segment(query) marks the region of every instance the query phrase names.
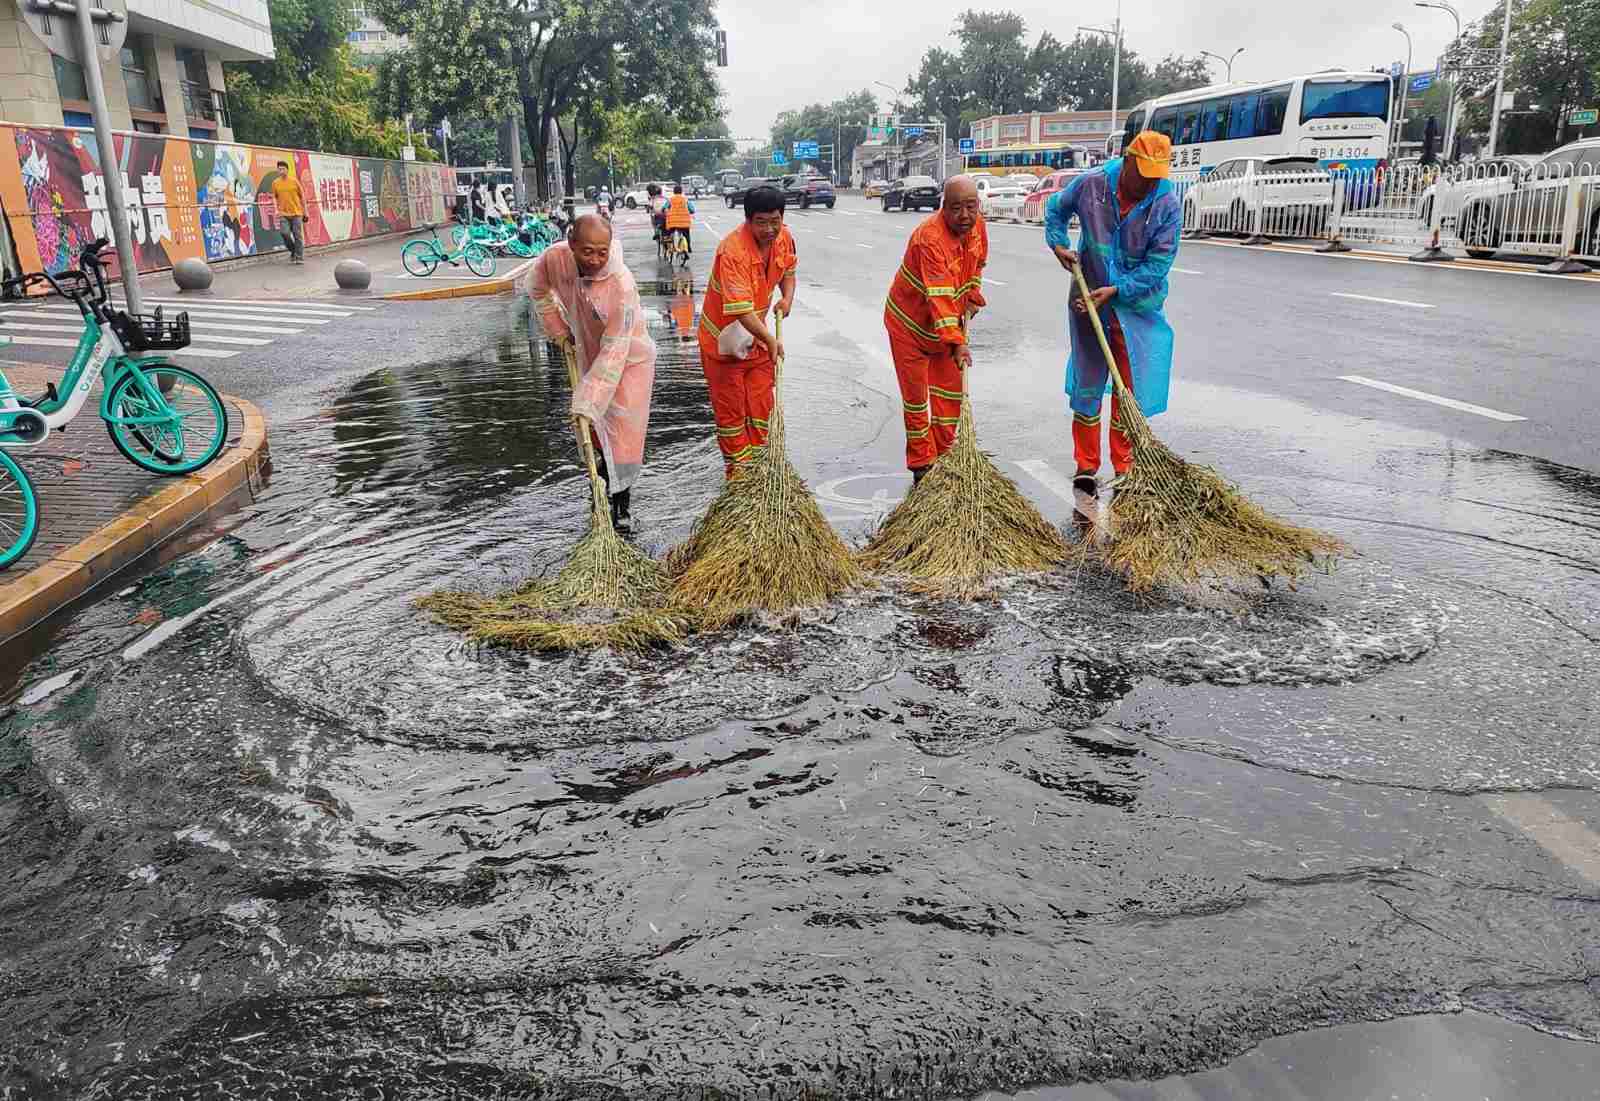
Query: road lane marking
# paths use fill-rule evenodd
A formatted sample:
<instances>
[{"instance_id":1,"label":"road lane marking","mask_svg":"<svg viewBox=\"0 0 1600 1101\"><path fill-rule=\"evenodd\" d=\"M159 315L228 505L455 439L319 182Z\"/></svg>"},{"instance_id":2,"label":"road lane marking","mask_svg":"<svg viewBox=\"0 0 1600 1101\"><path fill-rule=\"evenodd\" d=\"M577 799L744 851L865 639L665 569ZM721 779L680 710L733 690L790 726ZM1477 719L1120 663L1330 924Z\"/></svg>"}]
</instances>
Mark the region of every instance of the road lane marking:
<instances>
[{"instance_id":1,"label":"road lane marking","mask_svg":"<svg viewBox=\"0 0 1600 1101\"><path fill-rule=\"evenodd\" d=\"M1528 418L1461 401L1432 394L1393 384L1356 375L1336 376L1341 380L1399 395L1413 398L1457 410L1504 422L1524 421Z\"/></svg>"},{"instance_id":2,"label":"road lane marking","mask_svg":"<svg viewBox=\"0 0 1600 1101\"><path fill-rule=\"evenodd\" d=\"M1491 796L1485 801L1493 812L1528 836L1563 864L1592 883L1600 884L1600 836L1583 824L1565 815L1547 800L1536 795L1523 793Z\"/></svg>"},{"instance_id":3,"label":"road lane marking","mask_svg":"<svg viewBox=\"0 0 1600 1101\"><path fill-rule=\"evenodd\" d=\"M860 242L856 242L857 247L868 249L872 249L874 246Z\"/></svg>"},{"instance_id":4,"label":"road lane marking","mask_svg":"<svg viewBox=\"0 0 1600 1101\"><path fill-rule=\"evenodd\" d=\"M1009 285L1008 283L992 279L983 276L980 281L984 284L1004 287Z\"/></svg>"},{"instance_id":5,"label":"road lane marking","mask_svg":"<svg viewBox=\"0 0 1600 1101\"><path fill-rule=\"evenodd\" d=\"M1076 496L1070 480L1062 476L1042 460L1025 460L1016 462L1017 466L1031 476L1042 485L1070 504L1076 504Z\"/></svg>"},{"instance_id":6,"label":"road lane marking","mask_svg":"<svg viewBox=\"0 0 1600 1101\"><path fill-rule=\"evenodd\" d=\"M16 331L71 334L83 332L80 325L50 325L10 322L0 325L0 332L8 333ZM251 338L202 334L195 334L194 339L200 342L210 344L229 344L251 346L263 346L273 343L270 339Z\"/></svg>"},{"instance_id":7,"label":"road lane marking","mask_svg":"<svg viewBox=\"0 0 1600 1101\"><path fill-rule=\"evenodd\" d=\"M1331 296L1418 309L1429 309L1436 308L1432 304L1343 292L1330 292Z\"/></svg>"},{"instance_id":8,"label":"road lane marking","mask_svg":"<svg viewBox=\"0 0 1600 1101\"><path fill-rule=\"evenodd\" d=\"M1203 275L1203 272L1195 270L1176 267L1172 267L1170 270L1178 273L1192 275Z\"/></svg>"},{"instance_id":9,"label":"road lane marking","mask_svg":"<svg viewBox=\"0 0 1600 1101\"><path fill-rule=\"evenodd\" d=\"M258 299L248 300L217 298L208 296L199 298L193 297L147 296L146 301L152 302L181 304L187 306L213 304L287 308L334 313L343 313L349 311L373 312L381 307L363 306L341 303L335 304L319 303L309 300L287 299Z\"/></svg>"},{"instance_id":10,"label":"road lane marking","mask_svg":"<svg viewBox=\"0 0 1600 1101\"><path fill-rule=\"evenodd\" d=\"M829 240L837 241L841 241L843 239L839 236L835 235L828 235Z\"/></svg>"}]
</instances>

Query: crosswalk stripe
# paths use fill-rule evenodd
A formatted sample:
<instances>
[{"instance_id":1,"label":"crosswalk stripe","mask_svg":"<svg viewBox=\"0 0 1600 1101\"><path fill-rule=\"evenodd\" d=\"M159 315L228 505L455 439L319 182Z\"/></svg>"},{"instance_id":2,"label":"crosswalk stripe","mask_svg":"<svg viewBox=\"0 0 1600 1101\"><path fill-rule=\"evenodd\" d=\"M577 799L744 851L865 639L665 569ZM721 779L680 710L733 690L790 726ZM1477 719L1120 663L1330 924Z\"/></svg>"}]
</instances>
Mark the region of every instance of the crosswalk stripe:
<instances>
[{"instance_id":1,"label":"crosswalk stripe","mask_svg":"<svg viewBox=\"0 0 1600 1101\"><path fill-rule=\"evenodd\" d=\"M361 306L343 303L320 303L313 301L275 299L269 300L257 299L251 300L229 299L206 297L201 299L160 296L153 297L147 296L145 301L189 305L203 305L209 303L228 305L278 306L329 312L357 311L364 312L372 312L382 308L374 306Z\"/></svg>"},{"instance_id":2,"label":"crosswalk stripe","mask_svg":"<svg viewBox=\"0 0 1600 1101\"><path fill-rule=\"evenodd\" d=\"M342 313L332 313L325 311L310 311L285 309L272 306L217 306L190 304L181 304L181 309L177 309L165 303L160 303L168 314L185 311L194 316L209 314L231 314L241 312L249 312L296 320L305 319L337 320L354 315Z\"/></svg>"},{"instance_id":3,"label":"crosswalk stripe","mask_svg":"<svg viewBox=\"0 0 1600 1101\"><path fill-rule=\"evenodd\" d=\"M31 332L45 332L69 334L82 332L81 326L57 325L47 325L7 321L0 324L0 334L7 334L20 331ZM231 344L251 346L264 346L273 342L267 339L213 335L195 336L196 341L206 343Z\"/></svg>"},{"instance_id":4,"label":"crosswalk stripe","mask_svg":"<svg viewBox=\"0 0 1600 1101\"><path fill-rule=\"evenodd\" d=\"M66 339L37 336L20 335L12 338L12 344L66 348L76 348L79 341ZM165 353L180 357L187 356L201 358L213 358L222 359L236 357L239 352L190 347Z\"/></svg>"},{"instance_id":5,"label":"crosswalk stripe","mask_svg":"<svg viewBox=\"0 0 1600 1101\"><path fill-rule=\"evenodd\" d=\"M225 332L235 332L277 335L298 335L305 330L295 327L284 327L295 323L286 321L283 325L258 325L222 320L206 320L191 317L191 330L219 330ZM61 314L46 314L40 309L22 311L0 311L0 331L12 324L8 317L54 321L63 318ZM70 316L77 317L76 313L68 311Z\"/></svg>"},{"instance_id":6,"label":"crosswalk stripe","mask_svg":"<svg viewBox=\"0 0 1600 1101\"><path fill-rule=\"evenodd\" d=\"M297 325L324 325L339 319L328 317L297 316L240 310L206 310L198 312L190 308L191 322L198 320L232 320L289 323ZM81 317L80 313L73 307L42 306L23 311L0 311L0 318L30 313L39 315Z\"/></svg>"}]
</instances>

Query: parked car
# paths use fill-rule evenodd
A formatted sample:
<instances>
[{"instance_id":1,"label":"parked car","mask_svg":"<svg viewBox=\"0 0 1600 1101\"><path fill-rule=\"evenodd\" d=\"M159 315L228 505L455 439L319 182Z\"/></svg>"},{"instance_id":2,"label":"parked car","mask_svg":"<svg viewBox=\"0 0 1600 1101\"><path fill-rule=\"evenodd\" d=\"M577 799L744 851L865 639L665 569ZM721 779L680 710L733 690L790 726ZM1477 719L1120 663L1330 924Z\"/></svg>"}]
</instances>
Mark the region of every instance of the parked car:
<instances>
[{"instance_id":1,"label":"parked car","mask_svg":"<svg viewBox=\"0 0 1600 1101\"><path fill-rule=\"evenodd\" d=\"M721 172L716 181L716 194L726 199L729 194L739 190L743 185L744 178L741 173L730 171Z\"/></svg>"},{"instance_id":2,"label":"parked car","mask_svg":"<svg viewBox=\"0 0 1600 1101\"><path fill-rule=\"evenodd\" d=\"M892 209L909 210L927 208L935 211L940 205L939 187L932 177L923 175L914 175L895 180L881 195L882 209L886 212Z\"/></svg>"},{"instance_id":3,"label":"parked car","mask_svg":"<svg viewBox=\"0 0 1600 1101\"><path fill-rule=\"evenodd\" d=\"M780 178L760 177L744 177L737 186L730 190L725 190L723 196L729 209L742 204L746 193L750 190L762 186L772 186L781 189L782 183Z\"/></svg>"},{"instance_id":4,"label":"parked car","mask_svg":"<svg viewBox=\"0 0 1600 1101\"><path fill-rule=\"evenodd\" d=\"M1052 173L1044 177L1036 188L1026 196L1022 210L1022 221L1034 224L1043 224L1045 215L1045 204L1052 195L1066 187L1071 180L1083 173L1084 169L1067 169Z\"/></svg>"},{"instance_id":5,"label":"parked car","mask_svg":"<svg viewBox=\"0 0 1600 1101\"><path fill-rule=\"evenodd\" d=\"M1453 232L1463 209L1470 201L1510 191L1537 161L1537 157L1525 155L1504 155L1448 169L1444 178L1429 183L1421 193L1419 216L1424 226L1431 226L1435 201L1443 187L1445 195L1444 204L1440 213L1441 231Z\"/></svg>"},{"instance_id":6,"label":"parked car","mask_svg":"<svg viewBox=\"0 0 1600 1101\"><path fill-rule=\"evenodd\" d=\"M1003 183L1018 187L1025 193L1030 193L1038 187L1041 181L1039 176L1027 173L1015 173L1005 177Z\"/></svg>"},{"instance_id":7,"label":"parked car","mask_svg":"<svg viewBox=\"0 0 1600 1101\"><path fill-rule=\"evenodd\" d=\"M1004 184L1006 185L989 188L980 195L979 204L980 212L987 220L1020 220L1023 204L1028 194L1020 187Z\"/></svg>"},{"instance_id":8,"label":"parked car","mask_svg":"<svg viewBox=\"0 0 1600 1101\"><path fill-rule=\"evenodd\" d=\"M836 200L832 184L826 177L815 175L791 175L783 178L783 187L786 205L798 205L804 210L813 205L824 205L832 209Z\"/></svg>"},{"instance_id":9,"label":"parked car","mask_svg":"<svg viewBox=\"0 0 1600 1101\"><path fill-rule=\"evenodd\" d=\"M1184 197L1184 227L1223 233L1317 236L1326 231L1333 200L1333 177L1314 156L1257 157L1234 158L1220 162L1212 172L1190 188Z\"/></svg>"},{"instance_id":10,"label":"parked car","mask_svg":"<svg viewBox=\"0 0 1600 1101\"><path fill-rule=\"evenodd\" d=\"M1600 138L1589 138L1570 143L1541 158L1508 188L1472 198L1461 210L1458 233L1472 258L1488 258L1501 248L1515 252L1522 246L1545 252L1562 241L1570 201L1577 201L1577 231L1580 241L1588 242L1584 251L1600 250ZM1575 177L1579 182L1575 200L1571 198Z\"/></svg>"},{"instance_id":11,"label":"parked car","mask_svg":"<svg viewBox=\"0 0 1600 1101\"><path fill-rule=\"evenodd\" d=\"M701 197L708 185L708 180L702 175L690 175L685 177L680 181L684 187L685 193L693 197Z\"/></svg>"},{"instance_id":12,"label":"parked car","mask_svg":"<svg viewBox=\"0 0 1600 1101\"><path fill-rule=\"evenodd\" d=\"M887 188L891 185L891 181L871 181L866 184L864 190L864 198L881 198Z\"/></svg>"}]
</instances>

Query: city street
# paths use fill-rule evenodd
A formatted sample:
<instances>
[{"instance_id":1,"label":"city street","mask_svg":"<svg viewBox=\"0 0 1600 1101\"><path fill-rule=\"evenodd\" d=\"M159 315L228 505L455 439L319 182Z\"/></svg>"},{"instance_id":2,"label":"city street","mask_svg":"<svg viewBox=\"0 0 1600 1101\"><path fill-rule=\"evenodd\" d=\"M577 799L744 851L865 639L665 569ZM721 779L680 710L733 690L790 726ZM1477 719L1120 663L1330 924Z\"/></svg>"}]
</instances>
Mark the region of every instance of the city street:
<instances>
[{"instance_id":1,"label":"city street","mask_svg":"<svg viewBox=\"0 0 1600 1101\"><path fill-rule=\"evenodd\" d=\"M526 295L419 302L370 302L199 365L219 389L258 403L272 427L270 486L199 549L119 585L11 644L3 659L13 702L0 734L0 1098L345 1096L630 1098L1323 1097L1279 1072L1302 1059L1336 1077L1364 1050L1387 1097L1397 1068L1536 1051L1498 1068L1499 1096L1592 1096L1600 1055L1600 452L1597 281L1185 242L1167 308L1178 339L1171 410L1153 426L1176 451L1214 466L1270 511L1343 537L1358 553L1294 589L1137 599L1089 569L1008 581L971 604L868 588L795 624L757 623L645 655L524 656L471 645L417 613L411 601L446 586L498 589L554 568L584 529L589 492L571 444L566 373L529 327ZM834 210L790 211L801 269L782 394L792 458L844 539L858 547L910 484L882 301L917 219L844 194ZM1052 522L1069 521L1073 465L1063 390L1065 276L1035 227L993 224L971 390L980 444ZM693 335L714 247L742 215L703 200L686 277L656 259L645 214L619 212L617 226L660 349L645 473L633 495L639 546L658 556L681 541L720 488L721 466ZM1195 1074L1159 1090L1121 1081Z\"/></svg>"}]
</instances>

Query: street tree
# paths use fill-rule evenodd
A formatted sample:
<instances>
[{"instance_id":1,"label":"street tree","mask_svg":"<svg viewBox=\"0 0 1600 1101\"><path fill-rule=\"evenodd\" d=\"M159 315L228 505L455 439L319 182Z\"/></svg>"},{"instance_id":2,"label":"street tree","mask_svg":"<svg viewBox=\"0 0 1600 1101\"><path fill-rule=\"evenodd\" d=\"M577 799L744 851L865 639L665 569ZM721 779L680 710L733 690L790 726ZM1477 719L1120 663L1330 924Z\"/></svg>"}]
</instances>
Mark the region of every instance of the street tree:
<instances>
[{"instance_id":1,"label":"street tree","mask_svg":"<svg viewBox=\"0 0 1600 1101\"><path fill-rule=\"evenodd\" d=\"M1543 153L1573 136L1567 120L1574 109L1595 106L1600 97L1600 6L1592 0L1519 0L1513 3L1506 90L1516 94L1516 108L1502 116L1498 153ZM1496 74L1485 68L1463 82L1463 124L1476 138L1487 140ZM1499 4L1465 32L1466 40L1487 52L1498 48L1505 12L1504 4Z\"/></svg>"},{"instance_id":2,"label":"street tree","mask_svg":"<svg viewBox=\"0 0 1600 1101\"><path fill-rule=\"evenodd\" d=\"M796 141L815 141L820 145L836 144L841 175L846 172L855 148L864 139L869 119L877 110L877 99L868 88L828 103L812 103L798 109L779 112L770 129L772 148L789 153Z\"/></svg>"}]
</instances>

